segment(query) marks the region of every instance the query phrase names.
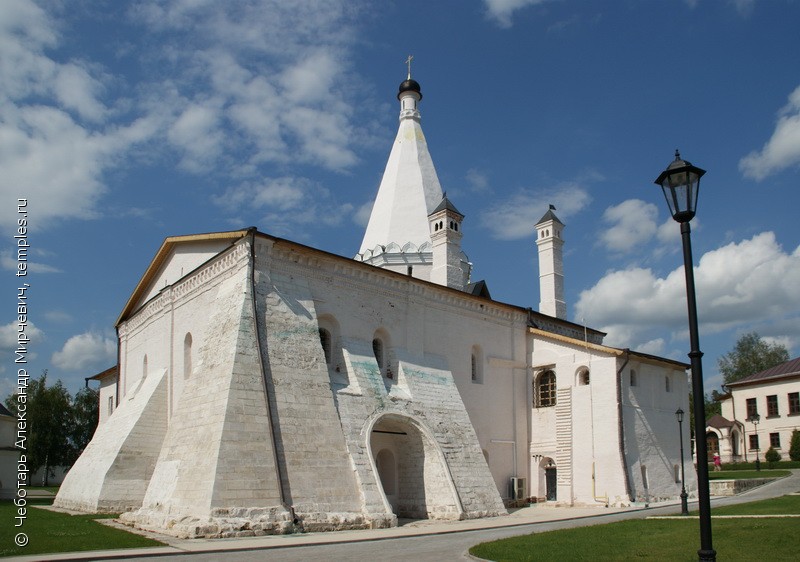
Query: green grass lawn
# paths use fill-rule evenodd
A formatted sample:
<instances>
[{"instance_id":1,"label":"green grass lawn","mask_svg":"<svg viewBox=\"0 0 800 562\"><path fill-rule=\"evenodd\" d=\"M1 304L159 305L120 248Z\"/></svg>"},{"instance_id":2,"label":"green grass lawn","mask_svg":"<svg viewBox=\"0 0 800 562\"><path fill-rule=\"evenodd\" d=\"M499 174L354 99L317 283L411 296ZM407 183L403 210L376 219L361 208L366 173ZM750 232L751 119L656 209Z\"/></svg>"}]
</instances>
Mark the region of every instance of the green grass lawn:
<instances>
[{"instance_id":1,"label":"green grass lawn","mask_svg":"<svg viewBox=\"0 0 800 562\"><path fill-rule=\"evenodd\" d=\"M683 561L696 560L699 546L699 523L695 517L682 520L633 520L581 528L535 534L481 544L470 549L471 555L499 562L504 561L594 560L613 561L647 560L660 561ZM719 560L751 562L755 560L794 561L798 559L797 537L798 519L714 519L715 515L772 514L800 513L800 496L785 496L753 503L712 509L713 544Z\"/></svg>"},{"instance_id":2,"label":"green grass lawn","mask_svg":"<svg viewBox=\"0 0 800 562\"><path fill-rule=\"evenodd\" d=\"M711 471L709 473L709 480L732 479L749 479L772 478L776 478L788 476L792 473L788 470L769 470L765 469L760 471L753 470Z\"/></svg>"},{"instance_id":3,"label":"green grass lawn","mask_svg":"<svg viewBox=\"0 0 800 562\"><path fill-rule=\"evenodd\" d=\"M69 515L36 508L31 505L49 505L53 500L32 500L27 507L27 517L20 528L14 526L17 509L10 501L0 501L0 556L30 555L48 553L107 549L163 546L160 542L98 523L94 519L116 517L108 514ZM15 545L15 534L23 531L28 537L28 546L20 547Z\"/></svg>"}]
</instances>

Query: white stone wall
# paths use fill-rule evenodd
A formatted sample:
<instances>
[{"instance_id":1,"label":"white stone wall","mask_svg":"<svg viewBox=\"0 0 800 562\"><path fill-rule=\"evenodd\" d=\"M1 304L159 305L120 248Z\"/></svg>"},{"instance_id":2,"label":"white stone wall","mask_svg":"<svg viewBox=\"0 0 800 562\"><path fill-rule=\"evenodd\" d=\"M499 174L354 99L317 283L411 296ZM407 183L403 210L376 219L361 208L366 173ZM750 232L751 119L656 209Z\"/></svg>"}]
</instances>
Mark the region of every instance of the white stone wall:
<instances>
[{"instance_id":1,"label":"white stone wall","mask_svg":"<svg viewBox=\"0 0 800 562\"><path fill-rule=\"evenodd\" d=\"M256 234L256 263L252 271L249 236L173 284L163 288L120 325L120 407L103 425L90 446L116 467L141 467L127 497L110 475L91 468L91 452L76 475L98 482L92 490L77 487L59 496L61 504L92 510L101 505L140 509L123 517L129 523L182 536L225 536L288 532L297 525L309 531L394 525L398 515L457 518L502 514L511 476L529 478L529 495L543 496L543 459L551 458L558 467L558 501L570 505L624 502L626 467L619 449L619 410L616 378L622 353L528 328L530 319L576 338L583 330L533 313ZM677 409L671 398L644 384L623 397L627 469L637 495L636 472L643 463L649 470L648 492L654 499L670 492L654 459L664 455L662 425ZM549 366L558 372L558 405L538 411L531 407L536 369ZM394 492L384 492L377 457L383 449L390 460ZM665 366L642 365L640 379L663 380ZM331 360L327 363L318 328L331 332ZM372 351L374 337L383 340L385 363L381 366ZM148 450L135 459L114 451L146 445ZM685 379L673 373L675 393L685 392ZM139 405L145 387L155 398ZM589 370L590 384L581 383L580 370ZM472 354L478 357L476 380L472 376Z\"/></svg>"},{"instance_id":2,"label":"white stone wall","mask_svg":"<svg viewBox=\"0 0 800 562\"><path fill-rule=\"evenodd\" d=\"M102 378L98 389L99 413L98 425L104 424L117 408L117 400L116 396L117 390L117 378L112 376Z\"/></svg>"},{"instance_id":3,"label":"white stone wall","mask_svg":"<svg viewBox=\"0 0 800 562\"><path fill-rule=\"evenodd\" d=\"M92 439L65 478L54 502L54 506L90 512L117 512L132 509L140 506L153 471L167 427L166 404L166 373L164 369L157 369L149 373L121 402L115 413L96 431Z\"/></svg>"},{"instance_id":4,"label":"white stone wall","mask_svg":"<svg viewBox=\"0 0 800 562\"><path fill-rule=\"evenodd\" d=\"M680 445L679 426L675 412L680 408L685 412L682 428L687 492L691 495L696 492L696 476L692 461L688 402L689 386L686 372L676 367L671 369L664 364L655 364L639 360L634 355L621 373L625 435L625 446L632 494L636 502L652 502L676 497L680 492ZM631 370L635 371L635 386L631 386ZM667 392L667 378L670 382L670 390Z\"/></svg>"}]
</instances>

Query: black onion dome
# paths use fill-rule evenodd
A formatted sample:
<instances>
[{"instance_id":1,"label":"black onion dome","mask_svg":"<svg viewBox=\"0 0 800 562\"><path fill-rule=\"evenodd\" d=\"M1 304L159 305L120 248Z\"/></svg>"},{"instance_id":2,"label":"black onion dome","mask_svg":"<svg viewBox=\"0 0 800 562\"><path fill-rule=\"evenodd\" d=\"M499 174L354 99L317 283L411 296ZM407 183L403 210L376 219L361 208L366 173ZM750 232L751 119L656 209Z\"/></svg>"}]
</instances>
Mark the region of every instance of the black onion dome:
<instances>
[{"instance_id":1,"label":"black onion dome","mask_svg":"<svg viewBox=\"0 0 800 562\"><path fill-rule=\"evenodd\" d=\"M416 92L422 100L421 89L419 83L414 80L409 78L401 83L399 87L398 98L399 100L400 95L405 92L410 91Z\"/></svg>"}]
</instances>

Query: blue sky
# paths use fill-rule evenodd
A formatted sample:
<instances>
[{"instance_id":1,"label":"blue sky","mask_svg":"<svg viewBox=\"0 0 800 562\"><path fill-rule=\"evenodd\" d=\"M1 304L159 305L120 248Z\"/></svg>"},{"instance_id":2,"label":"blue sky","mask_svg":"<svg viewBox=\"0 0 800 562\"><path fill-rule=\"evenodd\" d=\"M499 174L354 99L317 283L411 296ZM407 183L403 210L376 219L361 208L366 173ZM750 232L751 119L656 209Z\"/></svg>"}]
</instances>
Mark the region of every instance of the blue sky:
<instances>
[{"instance_id":1,"label":"blue sky","mask_svg":"<svg viewBox=\"0 0 800 562\"><path fill-rule=\"evenodd\" d=\"M0 3L0 219L4 241L0 247L4 319L0 317L0 394L10 393L16 330L16 199L28 198L30 374L46 368L75 391L85 378L116 362L115 319L165 236L258 226L259 230L350 257L358 251L367 218L398 125L397 85L405 78L405 57L414 54L413 75L422 85L422 124L443 188L465 217L463 247L474 264L473 279L486 279L494 299L522 306L538 307L538 275L533 226L552 202L565 225L565 279L569 319L609 332L606 343L686 361L689 349L679 232L654 181L680 147L683 158L708 171L702 182L697 217L692 223L706 389L718 388L717 357L730 350L740 334L753 330L788 347L793 358L800 350L800 228L798 224L800 164L800 1L706 1L449 0L364 2L356 0L210 2L203 0L78 1L8 0Z\"/></svg>"}]
</instances>

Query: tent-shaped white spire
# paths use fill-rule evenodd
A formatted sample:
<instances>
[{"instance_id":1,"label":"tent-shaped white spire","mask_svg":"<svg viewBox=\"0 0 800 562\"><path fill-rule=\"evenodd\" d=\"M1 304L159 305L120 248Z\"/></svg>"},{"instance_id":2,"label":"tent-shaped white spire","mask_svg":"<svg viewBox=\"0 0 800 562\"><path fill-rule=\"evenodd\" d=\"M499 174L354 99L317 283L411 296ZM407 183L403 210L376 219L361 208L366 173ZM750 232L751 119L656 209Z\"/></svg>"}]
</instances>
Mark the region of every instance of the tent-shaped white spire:
<instances>
[{"instance_id":1,"label":"tent-shaped white spire","mask_svg":"<svg viewBox=\"0 0 800 562\"><path fill-rule=\"evenodd\" d=\"M410 61L408 78L400 86L398 96L401 108L399 129L390 154L361 246L360 255L379 246L385 247L393 243L403 247L410 243L417 247L431 243L428 221L428 216L442 200L442 190L420 124L420 116L417 106L422 97L419 84L410 77Z\"/></svg>"}]
</instances>

